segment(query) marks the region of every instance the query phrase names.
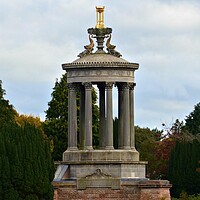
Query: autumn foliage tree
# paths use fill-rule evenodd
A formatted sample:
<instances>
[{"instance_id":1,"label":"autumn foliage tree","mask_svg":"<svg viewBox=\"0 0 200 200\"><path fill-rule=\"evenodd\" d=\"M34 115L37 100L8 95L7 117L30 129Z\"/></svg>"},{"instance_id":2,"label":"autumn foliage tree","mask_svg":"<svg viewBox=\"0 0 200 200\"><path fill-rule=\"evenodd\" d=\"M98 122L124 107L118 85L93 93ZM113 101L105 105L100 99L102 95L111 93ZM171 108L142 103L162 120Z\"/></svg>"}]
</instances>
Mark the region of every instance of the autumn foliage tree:
<instances>
[{"instance_id":1,"label":"autumn foliage tree","mask_svg":"<svg viewBox=\"0 0 200 200\"><path fill-rule=\"evenodd\" d=\"M147 170L147 176L152 179L158 179L160 176L160 169L162 165L162 163L155 153L159 144L162 132L156 129L142 128L138 126L135 127L136 139L136 149L139 151L140 155L140 160L147 161L148 161Z\"/></svg>"},{"instance_id":2,"label":"autumn foliage tree","mask_svg":"<svg viewBox=\"0 0 200 200\"><path fill-rule=\"evenodd\" d=\"M22 126L22 127L26 125L27 123L32 125L41 130L42 132L43 127L43 123L39 117L36 117L32 115L18 114L17 114L15 118L15 122L20 126Z\"/></svg>"},{"instance_id":3,"label":"autumn foliage tree","mask_svg":"<svg viewBox=\"0 0 200 200\"><path fill-rule=\"evenodd\" d=\"M177 119L173 122L171 126L168 127L167 125L163 123L163 128L162 133L160 139L157 143L156 149L155 149L154 153L158 161L159 165L156 169L156 176L160 178L161 179L166 179L167 174L168 170L168 165L170 157L171 150L175 145L177 140L182 136L182 132L183 122L181 122Z\"/></svg>"}]
</instances>

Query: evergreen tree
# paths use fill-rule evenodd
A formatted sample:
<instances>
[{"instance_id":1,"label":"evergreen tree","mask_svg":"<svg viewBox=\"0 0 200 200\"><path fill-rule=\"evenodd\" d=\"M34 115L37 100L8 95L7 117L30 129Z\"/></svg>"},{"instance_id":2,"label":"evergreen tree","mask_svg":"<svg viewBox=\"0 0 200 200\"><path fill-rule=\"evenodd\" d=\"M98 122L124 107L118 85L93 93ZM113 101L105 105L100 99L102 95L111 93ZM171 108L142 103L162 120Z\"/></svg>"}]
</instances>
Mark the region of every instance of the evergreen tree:
<instances>
[{"instance_id":1,"label":"evergreen tree","mask_svg":"<svg viewBox=\"0 0 200 200\"><path fill-rule=\"evenodd\" d=\"M11 122L9 123L13 123L15 121L15 117L17 114L16 110L13 107L9 102L9 101L4 99L4 94L5 96L6 92L2 87L2 82L0 79L0 128L2 128L5 124Z\"/></svg>"},{"instance_id":2,"label":"evergreen tree","mask_svg":"<svg viewBox=\"0 0 200 200\"><path fill-rule=\"evenodd\" d=\"M53 189L51 183L53 179L54 173L54 164L51 156L49 144L47 140L44 140L43 136L40 130L28 124L21 127L13 123L14 124L9 124L0 129L0 190L1 198L8 200L36 199L41 200L48 200L53 198Z\"/></svg>"},{"instance_id":3,"label":"evergreen tree","mask_svg":"<svg viewBox=\"0 0 200 200\"><path fill-rule=\"evenodd\" d=\"M2 87L2 81L0 79L0 98L2 101L4 94L5 96L5 91Z\"/></svg>"},{"instance_id":4,"label":"evergreen tree","mask_svg":"<svg viewBox=\"0 0 200 200\"><path fill-rule=\"evenodd\" d=\"M194 106L194 110L186 117L185 121L186 121L184 129L191 133L195 135L199 133L200 133L200 101L198 104Z\"/></svg>"},{"instance_id":5,"label":"evergreen tree","mask_svg":"<svg viewBox=\"0 0 200 200\"><path fill-rule=\"evenodd\" d=\"M169 162L169 166L168 179L169 179L173 186L171 190L172 194L172 196L178 197L181 192L184 191L191 195L191 194L195 194L200 193L200 174L197 169L199 169L200 165L199 163L200 157L200 142L199 138L196 138L191 141L185 140L181 140L177 141L175 147L172 149L170 158Z\"/></svg>"},{"instance_id":6,"label":"evergreen tree","mask_svg":"<svg viewBox=\"0 0 200 200\"><path fill-rule=\"evenodd\" d=\"M53 145L53 149L52 156L54 160L62 160L62 156L63 152L67 149L68 145L67 141L68 141L67 137L68 133L68 95L67 78L67 74L64 74L59 82L58 80L57 80L53 89L53 91L51 95L52 97L51 101L48 104L48 108L46 112L46 118L44 127L45 133L50 139L52 141ZM99 140L98 142L99 120L99 112L97 104L96 106L97 99L97 95L94 89L92 91L92 106L93 134L93 144L94 146L98 146ZM77 92L77 114L78 136L79 134L79 121L80 101L80 94L81 93Z\"/></svg>"}]
</instances>

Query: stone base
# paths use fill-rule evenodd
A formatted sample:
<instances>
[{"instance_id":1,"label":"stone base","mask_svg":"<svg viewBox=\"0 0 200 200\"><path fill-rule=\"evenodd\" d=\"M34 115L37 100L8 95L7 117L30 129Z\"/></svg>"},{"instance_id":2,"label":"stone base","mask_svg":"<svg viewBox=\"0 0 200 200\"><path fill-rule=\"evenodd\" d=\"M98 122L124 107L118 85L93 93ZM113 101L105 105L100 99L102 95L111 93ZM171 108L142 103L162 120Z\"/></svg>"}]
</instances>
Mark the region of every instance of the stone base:
<instances>
[{"instance_id":1,"label":"stone base","mask_svg":"<svg viewBox=\"0 0 200 200\"><path fill-rule=\"evenodd\" d=\"M146 163L144 162L137 162L133 163L120 163L100 164L73 164L69 165L68 171L69 176L65 178L74 179L85 177L94 173L95 173L95 171L99 169L100 170L104 173L116 178L137 178L135 179L141 178L145 178L146 170Z\"/></svg>"},{"instance_id":2,"label":"stone base","mask_svg":"<svg viewBox=\"0 0 200 200\"><path fill-rule=\"evenodd\" d=\"M169 190L171 186L168 181L164 180L140 180L136 181L136 180L127 179L125 180L120 180L120 188L118 189L114 189L110 187L104 188L95 188L77 189L77 187L76 180L72 181L57 182L53 182L54 190L54 200L67 200L65 199L75 200L79 199L80 200L88 200L92 199L99 200L122 199L127 200L131 199L138 200L159 200L163 199L166 200L170 200L170 194Z\"/></svg>"},{"instance_id":3,"label":"stone base","mask_svg":"<svg viewBox=\"0 0 200 200\"><path fill-rule=\"evenodd\" d=\"M68 150L63 153L63 161L58 166L53 183L54 189L54 200L62 200L71 199L75 200L94 199L99 200L119 199L150 200L170 200L170 194L169 189L171 186L168 181L160 180L148 180L146 177L146 166L147 162L139 161L139 153L135 150Z\"/></svg>"},{"instance_id":4,"label":"stone base","mask_svg":"<svg viewBox=\"0 0 200 200\"><path fill-rule=\"evenodd\" d=\"M112 162L119 163L124 163L128 162L139 161L139 152L135 150L118 150L114 149L116 150L66 150L63 154L63 162L65 162L69 164L78 163L108 163Z\"/></svg>"},{"instance_id":5,"label":"stone base","mask_svg":"<svg viewBox=\"0 0 200 200\"><path fill-rule=\"evenodd\" d=\"M63 153L63 160L60 164L60 169L59 167L56 173L55 178L56 181L72 179L78 179L83 178L89 176L99 170L104 174L106 174L114 178L120 179L129 178L141 179L145 178L146 170L146 166L147 162L139 161L139 153L135 150L68 150Z\"/></svg>"}]
</instances>

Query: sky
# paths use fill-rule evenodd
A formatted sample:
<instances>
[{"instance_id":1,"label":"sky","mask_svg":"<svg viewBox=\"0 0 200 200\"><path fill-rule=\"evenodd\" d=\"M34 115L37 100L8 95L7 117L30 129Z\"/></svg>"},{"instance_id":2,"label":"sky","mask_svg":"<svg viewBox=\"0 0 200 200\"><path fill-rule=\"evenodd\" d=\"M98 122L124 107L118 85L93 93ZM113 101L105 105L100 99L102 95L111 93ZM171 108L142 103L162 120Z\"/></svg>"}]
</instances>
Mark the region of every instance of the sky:
<instances>
[{"instance_id":1,"label":"sky","mask_svg":"<svg viewBox=\"0 0 200 200\"><path fill-rule=\"evenodd\" d=\"M105 5L105 26L113 29L112 38L111 42L127 61L139 63L139 69L135 73L135 80L136 84L135 91L135 124L141 127L157 128L162 129L162 122L169 126L177 119L183 120L193 111L194 107L200 100L200 0L194 0L103 0L61 0L57 1L53 0L0 0L0 79L3 83L3 87L6 91L6 99L14 106L18 113L37 116L44 120L48 106L56 79L60 79L64 72L60 64L71 62L77 59L77 55L84 50L83 46L88 44L88 38L87 29L96 26L96 15L95 6L101 5ZM114 116L117 116L117 95L114 89Z\"/></svg>"}]
</instances>

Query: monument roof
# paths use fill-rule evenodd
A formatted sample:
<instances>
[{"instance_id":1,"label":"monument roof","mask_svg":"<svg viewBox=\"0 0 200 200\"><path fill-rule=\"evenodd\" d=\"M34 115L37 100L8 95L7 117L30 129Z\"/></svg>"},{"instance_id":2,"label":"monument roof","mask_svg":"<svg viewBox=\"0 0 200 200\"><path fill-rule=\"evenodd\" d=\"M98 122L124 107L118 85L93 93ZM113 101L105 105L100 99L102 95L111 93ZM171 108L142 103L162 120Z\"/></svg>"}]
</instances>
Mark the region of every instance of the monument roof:
<instances>
[{"instance_id":1,"label":"monument roof","mask_svg":"<svg viewBox=\"0 0 200 200\"><path fill-rule=\"evenodd\" d=\"M119 57L117 57L107 53L93 53L88 55L75 60L74 62L73 60L73 63L77 63L78 65L78 63L91 62L96 62L100 63L105 62L111 62L109 63L114 62L123 63L127 63L129 62L124 59Z\"/></svg>"},{"instance_id":2,"label":"monument roof","mask_svg":"<svg viewBox=\"0 0 200 200\"><path fill-rule=\"evenodd\" d=\"M97 67L125 67L137 69L139 66L139 64L129 62L122 58L111 55L107 53L93 53L77 59L70 63L66 63L62 65L64 70L68 69L73 68Z\"/></svg>"},{"instance_id":3,"label":"monument roof","mask_svg":"<svg viewBox=\"0 0 200 200\"><path fill-rule=\"evenodd\" d=\"M76 69L85 68L104 67L111 68L109 67L122 68L127 68L138 69L139 65L140 64L129 62L121 57L121 53L116 50L116 46L112 44L111 43L112 32L112 28L106 28L104 24L104 17L103 15L104 11L104 7L96 7L97 11L97 23L95 27L96 28L89 28L88 30L89 44L84 46L84 50L80 53L78 55L79 58L70 63L64 63L62 66L64 70ZM97 48L96 52L93 51L95 46L94 43L93 39L96 39L97 44ZM106 38L106 43L104 47L104 41Z\"/></svg>"}]
</instances>

